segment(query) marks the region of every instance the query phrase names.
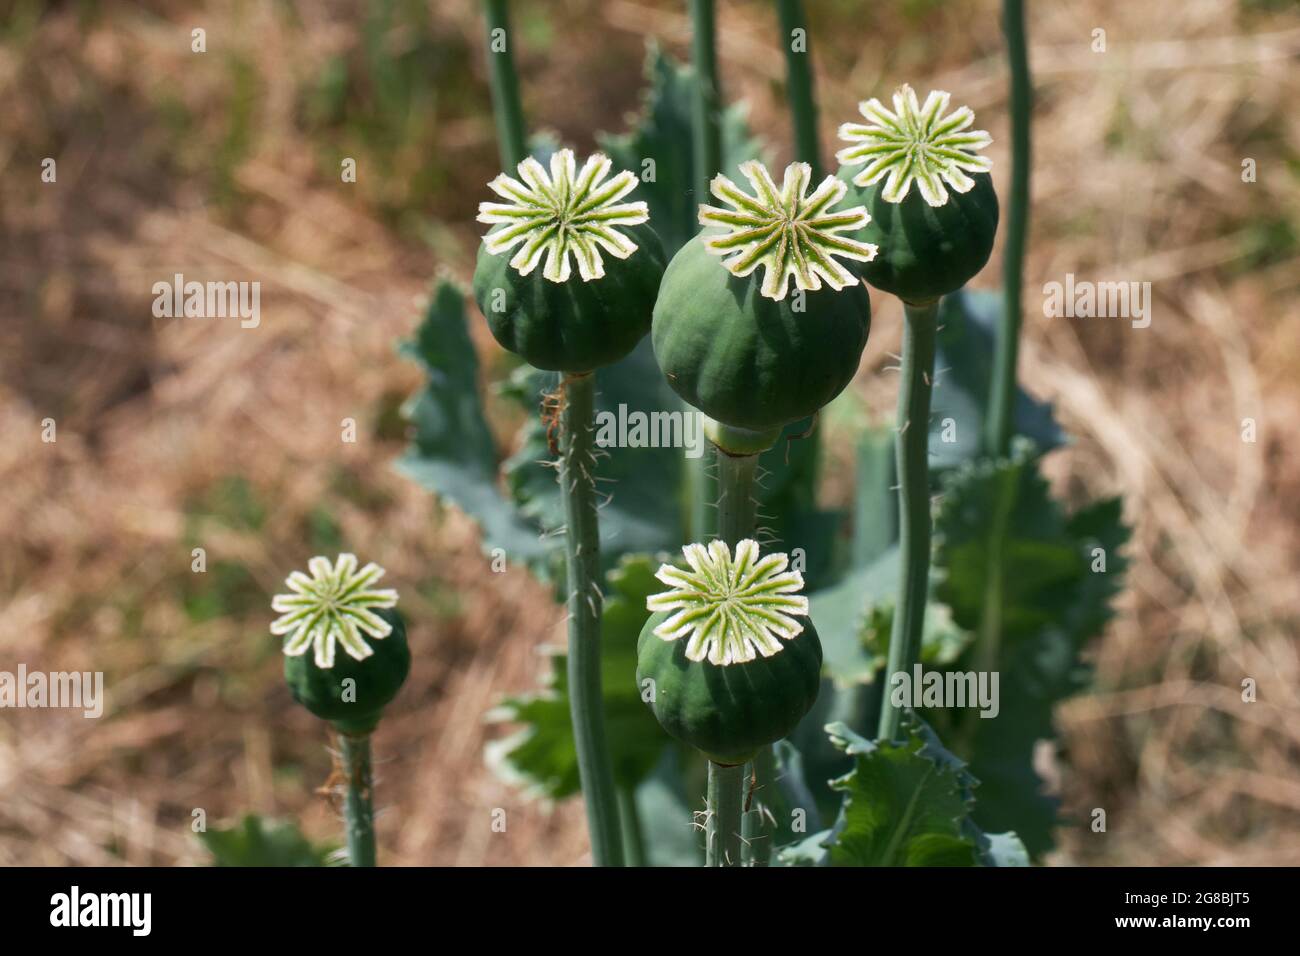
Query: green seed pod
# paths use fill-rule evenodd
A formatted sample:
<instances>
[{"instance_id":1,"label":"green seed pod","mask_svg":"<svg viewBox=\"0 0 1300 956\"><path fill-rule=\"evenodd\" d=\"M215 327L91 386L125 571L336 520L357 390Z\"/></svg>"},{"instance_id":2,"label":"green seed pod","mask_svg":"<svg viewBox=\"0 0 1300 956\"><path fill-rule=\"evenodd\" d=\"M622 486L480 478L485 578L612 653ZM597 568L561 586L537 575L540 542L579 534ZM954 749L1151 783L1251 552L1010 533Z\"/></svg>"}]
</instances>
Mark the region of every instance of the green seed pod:
<instances>
[{"instance_id":1,"label":"green seed pod","mask_svg":"<svg viewBox=\"0 0 1300 956\"><path fill-rule=\"evenodd\" d=\"M759 657L750 662L723 667L687 658L684 641L664 642L652 632L670 616L666 611L650 617L639 638L637 680L641 687L646 679L654 680L655 696L650 706L667 734L695 748L716 764L733 765L748 762L760 748L787 737L811 709L819 692L822 655L820 642L811 621L803 619L804 631L780 653L770 658Z\"/></svg>"},{"instance_id":2,"label":"green seed pod","mask_svg":"<svg viewBox=\"0 0 1300 956\"><path fill-rule=\"evenodd\" d=\"M828 176L810 196L806 194L811 171L807 164L790 164L779 189L761 163L751 162L740 167L755 191L752 196L721 175L712 182L713 194L732 208L701 206L700 222L730 231L716 235L702 234L683 246L668 265L654 310L652 337L656 357L671 387L686 401L722 425L763 434L814 414L843 390L855 375L870 328L870 299L858 279L835 257L868 260L876 250L839 233L861 229L867 219L863 209L833 210L846 191L843 184ZM798 291L787 296L792 281Z\"/></svg>"},{"instance_id":3,"label":"green seed pod","mask_svg":"<svg viewBox=\"0 0 1300 956\"><path fill-rule=\"evenodd\" d=\"M728 273L706 249L704 237L696 237L677 253L668 266L654 310L652 340L657 361L674 391L691 405L720 423L763 433L814 414L840 393L854 377L870 330L870 304L866 289L859 284L838 292L829 288L803 294L804 311L794 311L799 296L775 301L762 295L757 277L738 278Z\"/></svg>"},{"instance_id":4,"label":"green seed pod","mask_svg":"<svg viewBox=\"0 0 1300 956\"><path fill-rule=\"evenodd\" d=\"M634 174L625 171L606 181L611 161L596 153L578 171L571 150L560 150L551 158L550 173L532 157L519 165L520 181L503 174L488 185L509 202L480 204L479 221L498 225L480 246L473 282L474 296L497 342L536 368L576 374L589 372L625 357L649 330L654 298L664 271L666 257L656 233L645 223L648 216L645 202L616 203L637 184ZM576 262L578 274L573 276L570 257Z\"/></svg>"},{"instance_id":5,"label":"green seed pod","mask_svg":"<svg viewBox=\"0 0 1300 956\"><path fill-rule=\"evenodd\" d=\"M374 653L360 661L346 653L337 655L332 668L319 668L312 655L286 656L284 668L286 681L295 700L321 719L329 721L342 733L357 735L372 731L379 721L383 710L396 696L409 673L411 659L403 620L395 609L378 609L373 612L393 627L387 637L369 642Z\"/></svg>"},{"instance_id":6,"label":"green seed pod","mask_svg":"<svg viewBox=\"0 0 1300 956\"><path fill-rule=\"evenodd\" d=\"M894 94L892 112L875 98L858 105L868 124L844 123L838 135L851 144L836 154L843 165L838 178L852 184L851 200L864 204L871 218L864 235L880 247L880 254L857 270L871 285L911 303L929 302L958 289L983 268L991 254L998 221L998 206L990 175L991 161L977 153L992 141L987 132L969 129L975 117L967 106L948 113L949 93L933 90L921 106L913 90L905 85Z\"/></svg>"},{"instance_id":7,"label":"green seed pod","mask_svg":"<svg viewBox=\"0 0 1300 956\"><path fill-rule=\"evenodd\" d=\"M881 252L873 261L856 264L856 269L869 284L907 302L918 303L932 300L960 289L987 264L993 245L1000 211L990 174L974 174L974 186L968 193L953 193L942 207L933 207L915 190L897 204L883 199L884 182L878 182L864 188L854 186L853 200L866 206L872 219L863 234L880 248ZM851 172L846 166L839 174L847 179Z\"/></svg>"},{"instance_id":8,"label":"green seed pod","mask_svg":"<svg viewBox=\"0 0 1300 956\"><path fill-rule=\"evenodd\" d=\"M656 576L673 588L647 601L653 613L644 626L638 642L637 685L654 690L649 706L666 732L721 765L743 764L762 747L788 736L814 705L820 686L822 650L815 628L807 617L807 598L795 593L803 587L800 572L786 571L788 560L784 554L770 554L759 560L757 543L747 539L738 545L734 561L726 544L715 540L708 548L695 543L684 549L691 571L664 564Z\"/></svg>"},{"instance_id":9,"label":"green seed pod","mask_svg":"<svg viewBox=\"0 0 1300 956\"><path fill-rule=\"evenodd\" d=\"M509 263L509 254L491 254L485 245L480 247L473 283L474 295L496 341L536 368L571 373L590 372L627 356L650 329L653 303L664 271L664 255L657 235L646 225L625 230L639 248L629 259L610 262L602 279L590 282L572 280L561 284L549 280L537 271L521 276Z\"/></svg>"},{"instance_id":10,"label":"green seed pod","mask_svg":"<svg viewBox=\"0 0 1300 956\"><path fill-rule=\"evenodd\" d=\"M364 734L374 729L384 707L396 696L410 669L410 655L402 619L395 609L398 596L394 589L376 589L374 585L385 573L383 568L372 562L359 569L356 555L344 552L333 565L325 556L315 556L307 563L311 575L296 570L285 580L290 593L277 594L271 608L282 615L270 625L272 634L284 636L285 677L294 698L318 717L332 722L342 734Z\"/></svg>"}]
</instances>

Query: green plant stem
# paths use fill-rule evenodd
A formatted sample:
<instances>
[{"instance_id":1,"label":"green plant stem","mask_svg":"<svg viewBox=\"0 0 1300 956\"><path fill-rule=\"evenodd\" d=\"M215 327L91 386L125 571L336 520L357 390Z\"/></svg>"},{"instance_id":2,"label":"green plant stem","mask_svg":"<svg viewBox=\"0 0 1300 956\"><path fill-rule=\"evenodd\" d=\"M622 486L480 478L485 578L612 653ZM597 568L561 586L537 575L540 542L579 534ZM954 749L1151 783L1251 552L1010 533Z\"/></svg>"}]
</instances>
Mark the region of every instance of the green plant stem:
<instances>
[{"instance_id":1,"label":"green plant stem","mask_svg":"<svg viewBox=\"0 0 1300 956\"><path fill-rule=\"evenodd\" d=\"M369 734L355 735L340 733L338 737L340 754L346 781L344 804L345 838L349 861L353 867L374 867L376 863L376 848L374 828L372 796L373 780Z\"/></svg>"},{"instance_id":2,"label":"green plant stem","mask_svg":"<svg viewBox=\"0 0 1300 956\"><path fill-rule=\"evenodd\" d=\"M723 766L710 761L708 765L706 843L706 867L741 866L742 826L741 821L745 775L743 765Z\"/></svg>"},{"instance_id":3,"label":"green plant stem","mask_svg":"<svg viewBox=\"0 0 1300 956\"><path fill-rule=\"evenodd\" d=\"M600 589L599 536L593 448L594 374L568 375L562 385L560 483L566 521L565 547L568 596L568 644L567 671L571 716L594 861L596 866L622 866L619 814L611 763L604 730L600 639L602 594Z\"/></svg>"},{"instance_id":4,"label":"green plant stem","mask_svg":"<svg viewBox=\"0 0 1300 956\"><path fill-rule=\"evenodd\" d=\"M776 761L773 746L769 745L760 749L749 766L748 784L752 789L752 806L744 815L742 827L744 842L742 857L747 864L757 867L764 867L769 865L775 839L775 829L766 805L776 783Z\"/></svg>"},{"instance_id":5,"label":"green plant stem","mask_svg":"<svg viewBox=\"0 0 1300 956\"><path fill-rule=\"evenodd\" d=\"M513 37L509 29L507 0L484 0L487 35L487 53L491 94L502 168L510 172L527 156L526 131L513 55ZM504 48L499 40L504 36Z\"/></svg>"},{"instance_id":6,"label":"green plant stem","mask_svg":"<svg viewBox=\"0 0 1300 956\"><path fill-rule=\"evenodd\" d=\"M822 170L817 130L817 108L815 99L807 23L801 0L777 0L787 71L787 95L792 116L797 159L812 166L812 182L816 184L822 177ZM802 30L803 50L795 50L793 35L795 30Z\"/></svg>"},{"instance_id":7,"label":"green plant stem","mask_svg":"<svg viewBox=\"0 0 1300 956\"><path fill-rule=\"evenodd\" d=\"M1019 341L1022 318L1022 279L1029 210L1031 150L1030 131L1032 92L1027 53L1022 0L1003 0L1003 24L1011 76L1010 94L1012 165L1003 271L1004 311L997 332L985 442L987 454L1002 457L1008 453L1013 430Z\"/></svg>"},{"instance_id":8,"label":"green plant stem","mask_svg":"<svg viewBox=\"0 0 1300 956\"><path fill-rule=\"evenodd\" d=\"M1019 342L1022 319L1023 262L1027 234L1030 187L1032 90L1024 25L1023 0L1003 0L1002 20L1011 77L1010 94L1012 165L1003 271L1004 310L997 328L988 417L986 423L985 452L992 457L1006 457L1013 437ZM1009 510L1009 489L1001 489L987 559L988 570L982 600L982 614L975 647L975 670L988 672L998 666L1004 597L1001 548ZM968 719L961 733L959 750L966 750L974 736L975 724Z\"/></svg>"},{"instance_id":9,"label":"green plant stem","mask_svg":"<svg viewBox=\"0 0 1300 956\"><path fill-rule=\"evenodd\" d=\"M708 541L715 535L716 513L710 505L718 499L716 475L709 468L710 456L706 454L687 460L685 471L688 514L688 541ZM683 414L695 414L694 409L687 405L683 405Z\"/></svg>"},{"instance_id":10,"label":"green plant stem","mask_svg":"<svg viewBox=\"0 0 1300 956\"><path fill-rule=\"evenodd\" d=\"M878 734L882 740L897 737L903 711L891 704L892 675L909 672L919 655L928 591L931 527L931 513L928 458L928 436L935 351L938 302L923 304L904 303L905 319L895 449L899 486L899 540L901 571L898 595L894 611Z\"/></svg>"},{"instance_id":11,"label":"green plant stem","mask_svg":"<svg viewBox=\"0 0 1300 956\"><path fill-rule=\"evenodd\" d=\"M754 536L757 516L757 501L754 492L754 481L758 465L759 455L730 455L719 447L716 451L718 467L718 516L719 536L734 550L739 541ZM770 858L773 835L762 809L762 800L772 782L774 762L770 746L762 749L750 766L750 773L744 774L745 781L753 780L753 789L760 803L744 815L740 830L744 837L743 862L764 867Z\"/></svg>"},{"instance_id":12,"label":"green plant stem","mask_svg":"<svg viewBox=\"0 0 1300 956\"><path fill-rule=\"evenodd\" d=\"M732 455L715 446L717 459L719 496L718 501L718 534L733 550L740 540L753 537L755 531L757 504L754 492L754 481L758 464L758 455Z\"/></svg>"},{"instance_id":13,"label":"green plant stem","mask_svg":"<svg viewBox=\"0 0 1300 956\"><path fill-rule=\"evenodd\" d=\"M643 833L641 827L640 818L635 799L635 792L633 788L619 785L616 789L625 865L631 867L643 867L647 865Z\"/></svg>"},{"instance_id":14,"label":"green plant stem","mask_svg":"<svg viewBox=\"0 0 1300 956\"><path fill-rule=\"evenodd\" d=\"M695 81L692 120L695 197L697 203L707 202L710 194L709 185L713 177L721 171L720 93L717 72L715 33L715 13L713 0L690 0L689 6L692 25L692 61Z\"/></svg>"}]
</instances>

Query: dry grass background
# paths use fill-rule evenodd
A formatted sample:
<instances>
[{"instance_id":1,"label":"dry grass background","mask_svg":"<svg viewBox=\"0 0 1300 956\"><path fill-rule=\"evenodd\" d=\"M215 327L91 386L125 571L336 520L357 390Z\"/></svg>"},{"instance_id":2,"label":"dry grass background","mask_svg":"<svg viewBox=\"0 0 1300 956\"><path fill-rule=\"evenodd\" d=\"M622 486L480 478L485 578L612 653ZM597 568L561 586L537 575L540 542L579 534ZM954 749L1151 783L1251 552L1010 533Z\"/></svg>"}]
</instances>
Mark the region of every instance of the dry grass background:
<instances>
[{"instance_id":1,"label":"dry grass background","mask_svg":"<svg viewBox=\"0 0 1300 956\"><path fill-rule=\"evenodd\" d=\"M0 670L105 670L109 709L98 722L57 711L6 711L0 718L0 864L202 863L189 823L195 807L215 822L250 811L297 817L315 838L334 835L334 808L313 791L329 774L324 732L284 691L266 603L286 573L318 550L345 546L384 563L412 624L415 670L379 735L382 852L390 864L577 864L587 854L580 807L529 805L483 767L484 713L503 692L531 687L562 614L523 573L488 574L471 525L390 470L403 445L395 408L420 382L392 345L410 333L434 268L467 277L477 236L472 214L496 163L475 3L396 3L396 26L365 32L378 3L181 3L7 4L0 47L0 524ZM1029 3L1038 104L1023 379L1055 403L1076 444L1053 457L1053 477L1068 498L1122 491L1135 532L1130 588L1097 651L1098 686L1060 711L1067 759L1050 767L1071 812L1108 809L1108 833L1064 830L1057 863L1300 863L1300 452L1291 437L1300 421L1300 112L1300 20L1292 3L1114 2ZM993 134L998 186L1007 176L1006 80L992 0L811 5L825 149L856 101L902 81L952 90ZM585 150L637 105L644 36L684 54L687 22L677 3L571 1L517 5L527 115ZM749 100L752 120L783 162L789 155L777 31L767 3L722 2L720 52L727 97ZM151 284L174 274L262 282L262 326L151 319ZM1153 325L1137 331L1121 320L1044 320L1037 289L1064 276L1153 282ZM882 416L893 404L884 353L897 347L899 315L877 296L878 322L856 388ZM412 57L429 69L409 96L365 64ZM327 82L342 61L354 83L340 99ZM343 155L359 156L359 183L337 181ZM38 182L42 157L58 159L58 185ZM191 574L191 547L207 549L208 574ZM208 54L190 53L192 27L207 29ZM498 353L480 323L474 331L489 364ZM340 442L340 421L356 418L358 443ZM1258 703L1241 703L1242 678L1258 681ZM1258 161L1258 182L1240 181L1244 157ZM489 827L494 807L508 809L507 833ZM57 419L57 443L40 442L45 417ZM1258 442L1240 440L1245 417L1257 419ZM830 467L825 492L837 495L845 479ZM1107 53L1089 49L1097 27L1107 31ZM996 285L998 255L976 284Z\"/></svg>"}]
</instances>

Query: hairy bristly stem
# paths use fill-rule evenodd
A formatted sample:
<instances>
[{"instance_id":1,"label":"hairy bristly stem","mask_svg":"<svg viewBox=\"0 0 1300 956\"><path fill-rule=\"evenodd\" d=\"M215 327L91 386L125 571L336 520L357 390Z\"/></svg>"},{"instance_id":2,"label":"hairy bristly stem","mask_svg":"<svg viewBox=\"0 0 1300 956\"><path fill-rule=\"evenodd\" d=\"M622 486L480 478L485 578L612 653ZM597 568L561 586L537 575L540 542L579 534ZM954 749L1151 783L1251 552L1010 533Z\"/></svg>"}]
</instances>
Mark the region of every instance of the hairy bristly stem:
<instances>
[{"instance_id":1,"label":"hairy bristly stem","mask_svg":"<svg viewBox=\"0 0 1300 956\"><path fill-rule=\"evenodd\" d=\"M562 388L559 479L566 517L565 547L568 596L568 682L570 710L595 866L621 866L623 861L618 803L604 729L600 645L602 594L600 588L599 539L594 467L593 425L595 376L590 373L566 376Z\"/></svg>"},{"instance_id":2,"label":"hairy bristly stem","mask_svg":"<svg viewBox=\"0 0 1300 956\"><path fill-rule=\"evenodd\" d=\"M741 866L743 792L745 783L744 765L724 766L709 760L708 766L706 842L706 866L712 867Z\"/></svg>"},{"instance_id":3,"label":"hairy bristly stem","mask_svg":"<svg viewBox=\"0 0 1300 956\"><path fill-rule=\"evenodd\" d=\"M345 775L344 808L345 836L349 861L353 867L374 867L377 863L372 800L373 778L369 733L357 735L340 733L338 737L340 757Z\"/></svg>"}]
</instances>

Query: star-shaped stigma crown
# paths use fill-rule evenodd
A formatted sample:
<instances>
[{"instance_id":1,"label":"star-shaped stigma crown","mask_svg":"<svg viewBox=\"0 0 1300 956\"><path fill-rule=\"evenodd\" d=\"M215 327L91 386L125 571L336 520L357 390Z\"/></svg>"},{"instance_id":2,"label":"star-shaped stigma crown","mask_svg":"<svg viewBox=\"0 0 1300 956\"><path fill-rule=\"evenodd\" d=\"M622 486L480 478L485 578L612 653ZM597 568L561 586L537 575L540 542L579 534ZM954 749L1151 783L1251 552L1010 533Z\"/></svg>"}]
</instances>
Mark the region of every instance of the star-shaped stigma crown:
<instances>
[{"instance_id":1,"label":"star-shaped stigma crown","mask_svg":"<svg viewBox=\"0 0 1300 956\"><path fill-rule=\"evenodd\" d=\"M671 589L647 598L649 611L677 611L656 627L652 633L666 641L687 638L686 657L722 666L753 661L758 654L768 658L784 650L783 641L795 639L805 628L796 617L808 615L808 599L802 595L803 581L800 571L788 570L788 556L778 552L759 558L759 546L752 538L739 541L734 557L726 543L717 539L708 545L688 544L683 551L689 570L663 564L655 576Z\"/></svg>"},{"instance_id":2,"label":"star-shaped stigma crown","mask_svg":"<svg viewBox=\"0 0 1300 956\"><path fill-rule=\"evenodd\" d=\"M509 264L522 275L530 274L546 254L544 278L561 284L571 276L570 254L576 262L583 282L599 279L605 274L602 250L620 259L626 259L639 247L614 227L645 223L649 217L646 202L619 203L638 184L634 174L626 170L607 180L612 161L602 153L592 154L579 171L571 149L561 149L550 156L550 172L532 156L518 164L519 180L503 173L487 185L507 202L480 202L478 222L502 226L484 236L485 248L494 255L519 246Z\"/></svg>"},{"instance_id":3,"label":"star-shaped stigma crown","mask_svg":"<svg viewBox=\"0 0 1300 956\"><path fill-rule=\"evenodd\" d=\"M852 179L856 185L866 187L888 176L882 195L887 202L900 203L907 195L913 180L929 206L943 206L949 198L945 183L958 193L965 193L975 185L966 172L989 172L991 160L974 152L988 146L992 140L987 132L967 129L974 123L974 113L965 105L946 115L951 94L941 91L930 91L922 107L910 86L904 85L893 94L893 113L875 98L859 103L859 110L869 123L844 123L839 130L839 138L852 144L838 151L835 158L844 165L866 164Z\"/></svg>"},{"instance_id":4,"label":"star-shaped stigma crown","mask_svg":"<svg viewBox=\"0 0 1300 956\"><path fill-rule=\"evenodd\" d=\"M846 196L848 186L829 175L810 196L806 194L813 173L807 163L788 164L779 190L763 163L751 160L738 167L755 192L747 193L721 173L711 183L711 193L731 209L700 205L699 223L726 229L725 233L706 238L705 247L710 253L725 257L723 264L735 276L746 277L761 265L765 270L760 293L776 301L785 299L791 278L799 290L815 291L821 288L823 279L836 292L859 281L835 256L866 262L876 257L877 246L844 237L841 233L862 228L871 220L864 206L836 211L832 208Z\"/></svg>"},{"instance_id":5,"label":"star-shaped stigma crown","mask_svg":"<svg viewBox=\"0 0 1300 956\"><path fill-rule=\"evenodd\" d=\"M371 588L386 572L372 561L358 571L356 555L345 553L339 555L334 565L324 556L313 557L308 563L311 576L295 570L285 581L292 593L275 595L271 607L282 615L271 624L271 634L288 635L282 649L287 656L300 656L313 646L315 664L323 670L334 666L336 641L354 659L363 660L375 653L362 637L363 633L375 639L386 638L392 631L392 626L372 609L395 607L398 597L397 590Z\"/></svg>"}]
</instances>

